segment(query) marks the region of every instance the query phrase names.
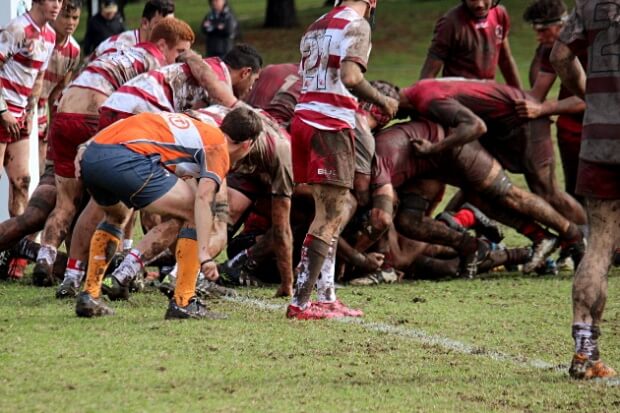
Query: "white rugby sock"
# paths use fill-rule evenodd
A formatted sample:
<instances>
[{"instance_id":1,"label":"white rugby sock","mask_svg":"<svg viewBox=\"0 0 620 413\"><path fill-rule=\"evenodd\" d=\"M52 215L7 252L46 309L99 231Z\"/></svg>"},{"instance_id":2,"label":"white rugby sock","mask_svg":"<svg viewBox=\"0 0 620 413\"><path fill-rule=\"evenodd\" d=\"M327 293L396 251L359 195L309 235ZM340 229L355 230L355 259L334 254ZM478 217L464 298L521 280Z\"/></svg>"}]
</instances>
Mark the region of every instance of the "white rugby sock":
<instances>
[{"instance_id":1,"label":"white rugby sock","mask_svg":"<svg viewBox=\"0 0 620 413\"><path fill-rule=\"evenodd\" d=\"M55 247L46 245L41 245L41 246L38 253L36 261L43 261L50 265L54 264L55 261L57 256L57 250Z\"/></svg>"}]
</instances>

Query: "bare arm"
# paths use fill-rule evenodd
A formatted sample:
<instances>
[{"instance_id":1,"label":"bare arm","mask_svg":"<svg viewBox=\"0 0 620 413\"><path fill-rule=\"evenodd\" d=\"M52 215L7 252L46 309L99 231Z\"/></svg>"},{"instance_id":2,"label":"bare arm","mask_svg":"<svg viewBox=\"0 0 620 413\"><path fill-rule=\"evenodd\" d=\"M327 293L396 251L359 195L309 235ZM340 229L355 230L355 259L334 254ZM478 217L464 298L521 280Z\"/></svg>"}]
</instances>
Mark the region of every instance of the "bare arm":
<instances>
[{"instance_id":1,"label":"bare arm","mask_svg":"<svg viewBox=\"0 0 620 413\"><path fill-rule=\"evenodd\" d=\"M226 247L227 239L227 229L229 213L228 212L228 202L226 181L223 181L218 192L215 194L215 198L213 212L213 225L211 231L208 250L211 257L215 257L220 254L222 250Z\"/></svg>"},{"instance_id":2,"label":"bare arm","mask_svg":"<svg viewBox=\"0 0 620 413\"><path fill-rule=\"evenodd\" d=\"M499 66L502 73L507 84L514 87L521 89L522 86L517 66L511 51L508 39L506 37L502 43L502 47L500 51L499 62Z\"/></svg>"},{"instance_id":3,"label":"bare arm","mask_svg":"<svg viewBox=\"0 0 620 413\"><path fill-rule=\"evenodd\" d=\"M426 58L420 74L420 79L432 78L436 78L441 70L443 66L443 61L439 59L435 58L429 54Z\"/></svg>"},{"instance_id":4,"label":"bare arm","mask_svg":"<svg viewBox=\"0 0 620 413\"><path fill-rule=\"evenodd\" d=\"M421 139L412 141L412 143L417 152L421 154L434 154L456 146L460 146L473 141L479 138L486 133L487 129L486 125L482 119L466 108L462 108L456 115L454 119L455 127L450 129L449 134L442 140L434 144L426 140Z\"/></svg>"},{"instance_id":5,"label":"bare arm","mask_svg":"<svg viewBox=\"0 0 620 413\"><path fill-rule=\"evenodd\" d=\"M382 94L376 89L365 79L361 68L356 62L344 60L341 64L340 78L345 86L356 96L361 99L379 106L387 114L393 118L398 109L398 101Z\"/></svg>"},{"instance_id":6,"label":"bare arm","mask_svg":"<svg viewBox=\"0 0 620 413\"><path fill-rule=\"evenodd\" d=\"M230 87L223 82L219 80L208 64L203 61L201 56L191 50L185 53L179 60L184 61L189 67L193 77L194 77L201 87L207 90L210 98L221 103L223 105L229 107L234 106L238 99L234 95Z\"/></svg>"},{"instance_id":7,"label":"bare arm","mask_svg":"<svg viewBox=\"0 0 620 413\"><path fill-rule=\"evenodd\" d=\"M541 102L545 100L557 76L555 74L544 72L539 72L536 77L534 84L529 92L529 94L533 97L539 102Z\"/></svg>"},{"instance_id":8,"label":"bare arm","mask_svg":"<svg viewBox=\"0 0 620 413\"><path fill-rule=\"evenodd\" d=\"M579 61L568 46L559 40L555 42L555 43L551 53L550 59L553 66L565 87L577 96L583 99L585 98L586 80L586 76L583 68Z\"/></svg>"},{"instance_id":9,"label":"bare arm","mask_svg":"<svg viewBox=\"0 0 620 413\"><path fill-rule=\"evenodd\" d=\"M582 113L585 109L585 102L580 98L576 96L572 96L561 100L548 100L540 103L529 100L521 100L516 102L516 108L519 115L524 118L535 119L541 117L554 115Z\"/></svg>"},{"instance_id":10,"label":"bare arm","mask_svg":"<svg viewBox=\"0 0 620 413\"><path fill-rule=\"evenodd\" d=\"M277 265L281 278L281 284L275 296L291 296L293 292L293 266L292 262L293 244L292 232L290 226L290 219L291 199L283 196L272 196L272 220L273 240L275 248L274 251L276 257Z\"/></svg>"},{"instance_id":11,"label":"bare arm","mask_svg":"<svg viewBox=\"0 0 620 413\"><path fill-rule=\"evenodd\" d=\"M201 265L201 270L207 279L214 281L219 277L215 263L209 251L209 238L213 223L213 212L217 183L211 179L204 178L199 181L195 202L194 210L198 247L198 258Z\"/></svg>"}]
</instances>

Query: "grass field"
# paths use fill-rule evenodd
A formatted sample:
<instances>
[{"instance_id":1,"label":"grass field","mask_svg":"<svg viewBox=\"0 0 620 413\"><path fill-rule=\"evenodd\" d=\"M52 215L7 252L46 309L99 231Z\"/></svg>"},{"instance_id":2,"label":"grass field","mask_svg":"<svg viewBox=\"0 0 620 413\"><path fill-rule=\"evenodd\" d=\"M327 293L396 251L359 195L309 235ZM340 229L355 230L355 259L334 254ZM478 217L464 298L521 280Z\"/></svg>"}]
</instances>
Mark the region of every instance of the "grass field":
<instances>
[{"instance_id":1,"label":"grass field","mask_svg":"<svg viewBox=\"0 0 620 413\"><path fill-rule=\"evenodd\" d=\"M0 412L268 412L616 412L620 410L620 381L580 383L570 380L565 372L572 353L570 292L572 273L563 273L553 278L494 273L473 281L430 282L418 281L374 288L344 288L338 292L344 302L366 310L364 321L295 322L284 319L286 300L271 298L274 289L241 289L239 300L211 302L213 309L230 315L228 320L189 322L164 322L165 298L152 290L133 296L128 303L112 304L118 314L105 319L85 320L74 317L74 303L54 300L52 290L30 287L28 278L17 283L0 282ZM382 77L405 86L417 78L435 19L455 1L395 1L381 0L369 78ZM270 62L297 60L297 42L301 29L269 31L260 30L265 1L234 0L235 9L243 21L245 41L256 44ZM605 360L620 369L620 306L617 299L620 282L616 270L609 281L610 300L606 309L601 349ZM526 1L504 1L513 18L512 45L524 79L534 46L531 30L519 20ZM178 16L197 26L205 11L207 0L177 0ZM322 12L322 0L297 0L302 27ZM127 10L131 26L141 6L130 5ZM521 239L509 231L508 244L519 244Z\"/></svg>"}]
</instances>

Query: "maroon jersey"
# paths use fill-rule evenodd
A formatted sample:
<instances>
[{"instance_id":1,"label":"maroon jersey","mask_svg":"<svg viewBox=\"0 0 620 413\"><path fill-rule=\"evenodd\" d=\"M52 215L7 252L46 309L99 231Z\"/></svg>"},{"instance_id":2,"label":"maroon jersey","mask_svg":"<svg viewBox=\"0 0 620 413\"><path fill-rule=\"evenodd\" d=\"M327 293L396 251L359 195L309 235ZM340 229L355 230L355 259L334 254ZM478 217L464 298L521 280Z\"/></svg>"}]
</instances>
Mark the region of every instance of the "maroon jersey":
<instances>
[{"instance_id":1,"label":"maroon jersey","mask_svg":"<svg viewBox=\"0 0 620 413\"><path fill-rule=\"evenodd\" d=\"M620 57L618 53L618 30L617 23L620 18L620 0L594 1L577 0L575 7L560 35L560 40L570 48L577 57L582 51L587 49L588 59L586 93L585 97L586 107L584 117L580 159L595 163L620 164L620 123L618 115L620 104Z\"/></svg>"},{"instance_id":2,"label":"maroon jersey","mask_svg":"<svg viewBox=\"0 0 620 413\"><path fill-rule=\"evenodd\" d=\"M563 114L557 117L557 127L560 129L566 130L576 134L581 133L583 120L583 113L577 113L573 114ZM539 68L541 72L549 73L555 75L556 73L550 61L551 48L549 47L540 46L537 51L540 57L540 64ZM573 94L562 84L559 91L558 100L561 100L573 96ZM578 55L581 64L585 69L587 66L587 54L585 50Z\"/></svg>"},{"instance_id":3,"label":"maroon jersey","mask_svg":"<svg viewBox=\"0 0 620 413\"><path fill-rule=\"evenodd\" d=\"M465 107L480 117L486 124L490 135L505 135L526 122L527 120L519 117L515 109L516 100L529 98L524 92L516 88L491 81L482 81L467 79L445 78L441 79L424 79L402 91L419 114L445 126L455 126L455 113Z\"/></svg>"},{"instance_id":4,"label":"maroon jersey","mask_svg":"<svg viewBox=\"0 0 620 413\"><path fill-rule=\"evenodd\" d=\"M428 52L430 56L443 61L443 76L457 76L476 79L494 79L500 56L502 44L508 35L510 24L509 17L504 7L498 6L490 9L486 18L478 19L473 16L464 4L462 4L453 8L440 18L435 26L433 39Z\"/></svg>"},{"instance_id":5,"label":"maroon jersey","mask_svg":"<svg viewBox=\"0 0 620 413\"><path fill-rule=\"evenodd\" d=\"M433 143L440 141L446 136L444 130L439 124L421 119L395 125L385 129L378 133L375 138L376 150L373 163L371 183L374 187L390 184L397 189L411 179L418 177L422 178L426 173L435 172L442 155L421 157L415 155L410 141L414 138L427 140Z\"/></svg>"},{"instance_id":6,"label":"maroon jersey","mask_svg":"<svg viewBox=\"0 0 620 413\"><path fill-rule=\"evenodd\" d=\"M281 88L288 84L297 82L300 79L298 74L299 68L297 64L290 63L269 65L262 70L259 77L254 84L251 91L245 99L247 103L253 106L264 110Z\"/></svg>"}]
</instances>

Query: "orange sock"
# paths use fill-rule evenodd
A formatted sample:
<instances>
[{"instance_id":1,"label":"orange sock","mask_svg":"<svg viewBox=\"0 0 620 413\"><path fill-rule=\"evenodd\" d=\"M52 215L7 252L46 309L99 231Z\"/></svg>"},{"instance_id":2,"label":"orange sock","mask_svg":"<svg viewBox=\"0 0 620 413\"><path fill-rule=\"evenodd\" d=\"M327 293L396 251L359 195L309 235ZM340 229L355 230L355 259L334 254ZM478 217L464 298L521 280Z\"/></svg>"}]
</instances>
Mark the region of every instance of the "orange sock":
<instances>
[{"instance_id":1,"label":"orange sock","mask_svg":"<svg viewBox=\"0 0 620 413\"><path fill-rule=\"evenodd\" d=\"M104 221L98 227L91 239L87 272L84 291L88 293L94 298L99 298L101 293L101 285L105 272L113 257L119 245L122 234L121 229Z\"/></svg>"},{"instance_id":2,"label":"orange sock","mask_svg":"<svg viewBox=\"0 0 620 413\"><path fill-rule=\"evenodd\" d=\"M200 267L198 260L198 247L194 229L184 228L180 231L177 241L176 252L176 258L178 266L177 275L177 279L174 297L175 301L179 306L184 307L188 305L190 300L195 294L195 287L197 280Z\"/></svg>"}]
</instances>

